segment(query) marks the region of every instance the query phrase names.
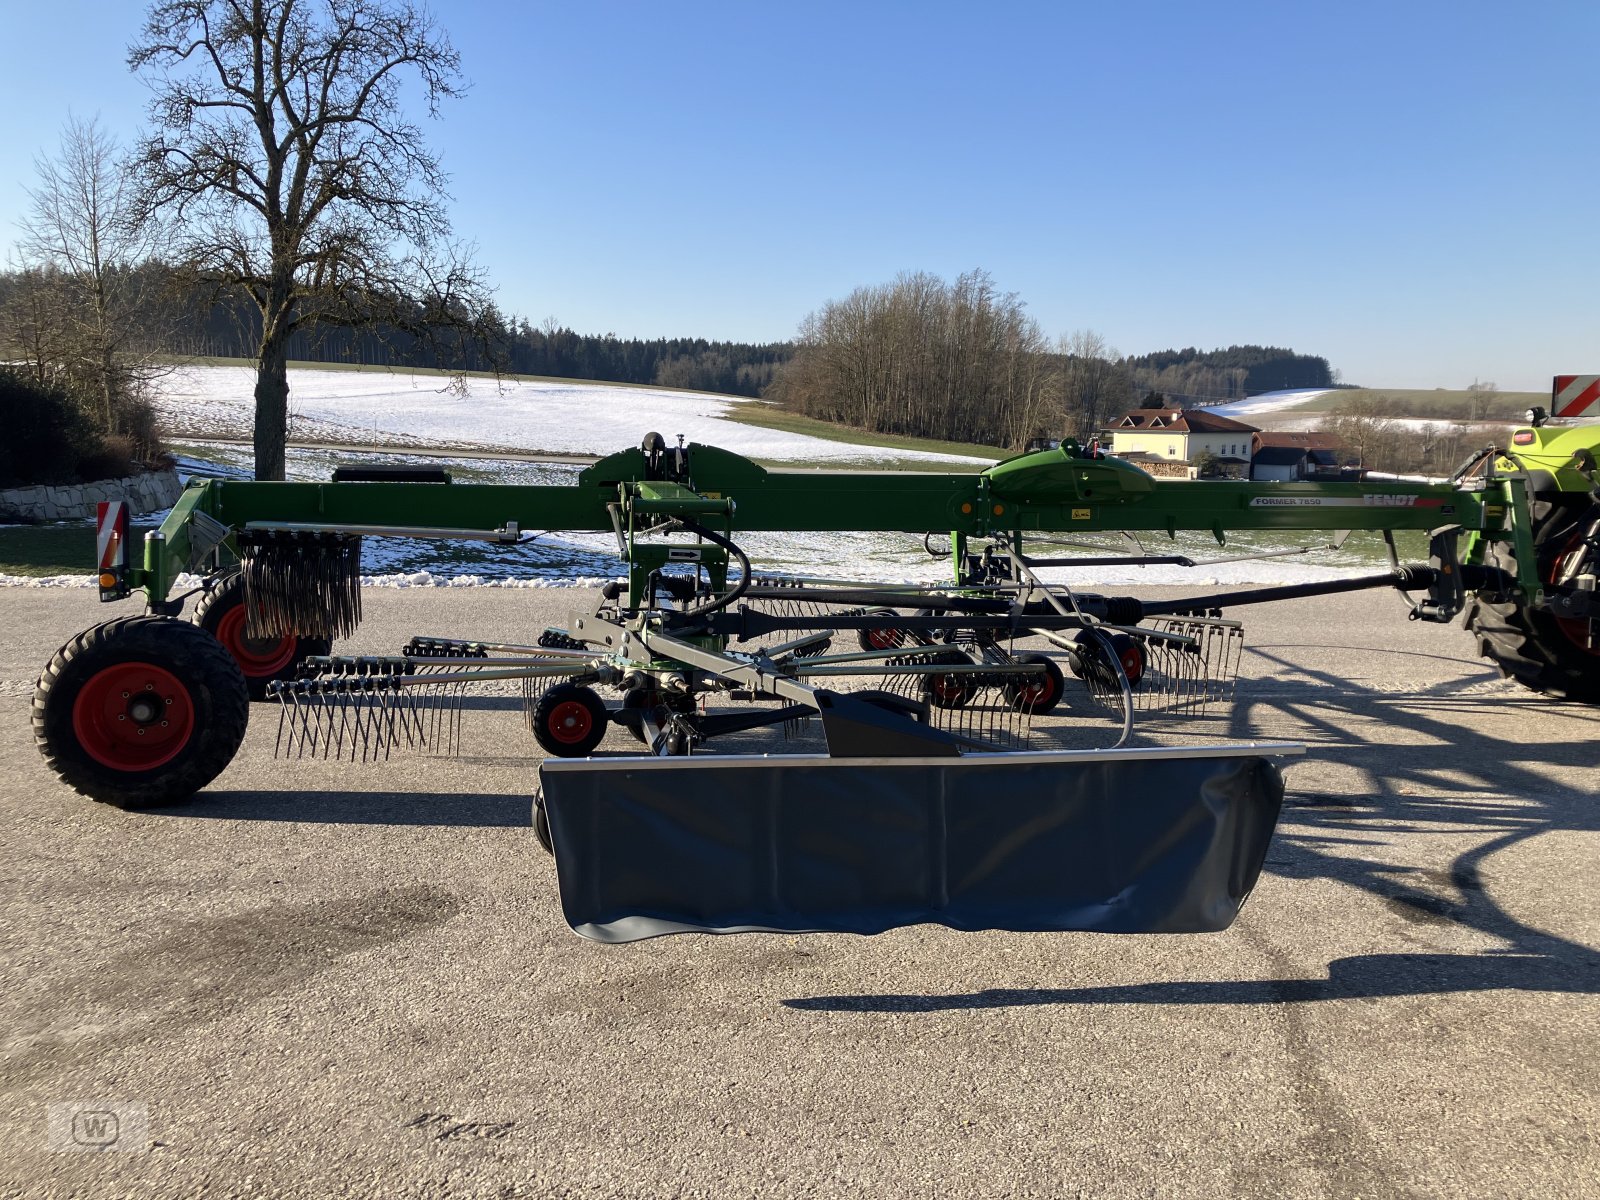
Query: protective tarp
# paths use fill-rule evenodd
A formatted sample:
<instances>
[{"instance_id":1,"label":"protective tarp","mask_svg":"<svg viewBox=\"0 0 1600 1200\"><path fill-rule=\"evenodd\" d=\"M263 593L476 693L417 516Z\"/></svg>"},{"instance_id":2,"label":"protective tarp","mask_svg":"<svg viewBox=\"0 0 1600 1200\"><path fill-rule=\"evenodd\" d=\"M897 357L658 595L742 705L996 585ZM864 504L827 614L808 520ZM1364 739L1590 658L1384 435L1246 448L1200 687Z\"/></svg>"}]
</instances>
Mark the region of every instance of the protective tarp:
<instances>
[{"instance_id":1,"label":"protective tarp","mask_svg":"<svg viewBox=\"0 0 1600 1200\"><path fill-rule=\"evenodd\" d=\"M577 934L603 942L623 942L677 932L845 932L871 935L908 924L935 923L962 930L1138 932L1214 932L1230 925L1259 876L1284 795L1280 773L1265 754L1299 753L1301 746L1276 746L977 755L962 758L850 759L805 756L550 760L540 767L565 919Z\"/></svg>"}]
</instances>

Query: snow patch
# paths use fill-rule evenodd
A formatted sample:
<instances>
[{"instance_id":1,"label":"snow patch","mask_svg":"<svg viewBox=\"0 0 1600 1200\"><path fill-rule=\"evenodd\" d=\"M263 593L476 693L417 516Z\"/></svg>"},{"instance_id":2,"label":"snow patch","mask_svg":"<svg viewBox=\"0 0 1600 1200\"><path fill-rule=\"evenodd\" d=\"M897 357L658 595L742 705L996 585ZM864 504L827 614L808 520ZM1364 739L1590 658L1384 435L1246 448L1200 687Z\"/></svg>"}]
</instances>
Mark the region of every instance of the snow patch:
<instances>
[{"instance_id":1,"label":"snow patch","mask_svg":"<svg viewBox=\"0 0 1600 1200\"><path fill-rule=\"evenodd\" d=\"M1247 416L1259 415L1297 407L1326 394L1333 389L1291 389L1262 393L1240 400L1214 406L1208 406L1203 410L1209 413L1235 419Z\"/></svg>"}]
</instances>

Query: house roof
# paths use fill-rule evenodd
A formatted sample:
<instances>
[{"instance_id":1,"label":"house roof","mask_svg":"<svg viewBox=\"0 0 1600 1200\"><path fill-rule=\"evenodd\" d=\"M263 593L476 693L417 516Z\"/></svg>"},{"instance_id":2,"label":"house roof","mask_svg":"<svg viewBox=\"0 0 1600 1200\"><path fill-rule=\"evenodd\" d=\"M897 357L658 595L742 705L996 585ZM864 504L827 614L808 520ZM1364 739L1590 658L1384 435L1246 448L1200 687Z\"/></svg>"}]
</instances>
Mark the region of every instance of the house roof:
<instances>
[{"instance_id":1,"label":"house roof","mask_svg":"<svg viewBox=\"0 0 1600 1200\"><path fill-rule=\"evenodd\" d=\"M1257 449L1253 456L1253 463L1263 466L1295 466L1308 457L1306 448L1285 446L1265 446Z\"/></svg>"},{"instance_id":2,"label":"house roof","mask_svg":"<svg viewBox=\"0 0 1600 1200\"><path fill-rule=\"evenodd\" d=\"M1165 431L1188 433L1255 433L1260 431L1255 427L1199 409L1174 410L1168 409L1141 409L1128 412L1119 419L1113 428L1154 432Z\"/></svg>"},{"instance_id":3,"label":"house roof","mask_svg":"<svg viewBox=\"0 0 1600 1200\"><path fill-rule=\"evenodd\" d=\"M1267 447L1289 447L1307 450L1336 450L1346 448L1344 441L1335 434L1317 431L1256 432L1252 440L1257 450Z\"/></svg>"}]
</instances>

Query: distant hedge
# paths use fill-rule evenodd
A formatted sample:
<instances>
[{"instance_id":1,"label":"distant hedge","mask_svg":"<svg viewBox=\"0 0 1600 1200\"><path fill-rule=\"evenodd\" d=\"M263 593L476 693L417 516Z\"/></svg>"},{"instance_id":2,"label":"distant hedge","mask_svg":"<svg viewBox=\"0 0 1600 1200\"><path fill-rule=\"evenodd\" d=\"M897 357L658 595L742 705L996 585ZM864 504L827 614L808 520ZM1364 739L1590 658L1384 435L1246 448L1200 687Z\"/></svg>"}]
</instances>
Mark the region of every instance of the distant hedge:
<instances>
[{"instance_id":1,"label":"distant hedge","mask_svg":"<svg viewBox=\"0 0 1600 1200\"><path fill-rule=\"evenodd\" d=\"M0 487L8 487L75 482L85 461L104 453L104 443L68 390L38 381L16 368L0 367Z\"/></svg>"}]
</instances>

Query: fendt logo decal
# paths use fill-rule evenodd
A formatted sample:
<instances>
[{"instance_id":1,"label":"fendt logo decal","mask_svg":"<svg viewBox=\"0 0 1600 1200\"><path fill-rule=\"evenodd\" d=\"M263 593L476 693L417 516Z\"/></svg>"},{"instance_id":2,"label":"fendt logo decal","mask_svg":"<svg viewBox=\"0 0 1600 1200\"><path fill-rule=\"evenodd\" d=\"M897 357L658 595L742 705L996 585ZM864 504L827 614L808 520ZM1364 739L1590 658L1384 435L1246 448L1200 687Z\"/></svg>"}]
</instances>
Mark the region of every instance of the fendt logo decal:
<instances>
[{"instance_id":1,"label":"fendt logo decal","mask_svg":"<svg viewBox=\"0 0 1600 1200\"><path fill-rule=\"evenodd\" d=\"M1555 377L1552 396L1552 416L1560 418L1576 417L1600 399L1600 375L1565 375Z\"/></svg>"}]
</instances>

